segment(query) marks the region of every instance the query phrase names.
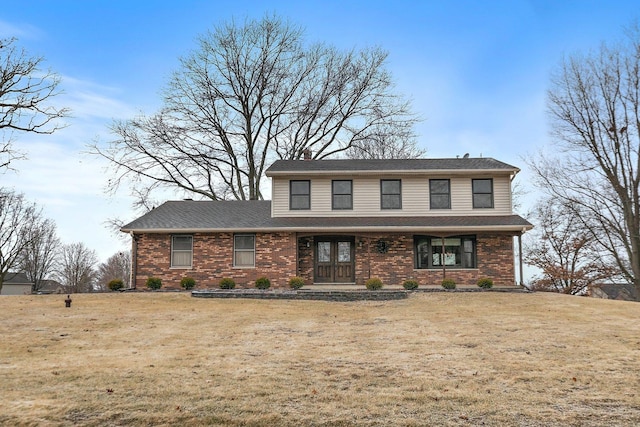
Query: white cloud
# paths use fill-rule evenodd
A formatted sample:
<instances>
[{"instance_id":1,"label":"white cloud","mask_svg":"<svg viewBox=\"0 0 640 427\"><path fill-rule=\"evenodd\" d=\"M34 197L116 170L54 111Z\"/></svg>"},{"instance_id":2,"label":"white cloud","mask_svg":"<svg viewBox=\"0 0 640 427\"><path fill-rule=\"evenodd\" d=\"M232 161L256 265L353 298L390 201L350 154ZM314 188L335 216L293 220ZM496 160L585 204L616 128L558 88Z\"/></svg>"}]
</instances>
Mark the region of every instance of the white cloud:
<instances>
[{"instance_id":1,"label":"white cloud","mask_svg":"<svg viewBox=\"0 0 640 427\"><path fill-rule=\"evenodd\" d=\"M8 172L1 176L3 186L12 187L43 208L44 215L56 222L59 235L64 243L83 242L91 249L95 249L102 261L116 252L128 248L106 225L108 219L118 217L131 220L130 206L132 200L124 196L110 197L103 192L107 183L106 164L103 160L86 154L88 143L108 132L107 126L113 118L131 117L134 110L117 98L119 90L89 82L66 77L65 94L55 98L56 105L62 105L73 108L73 116L66 119L68 126L50 135L16 134L15 148L26 152L28 159L11 163L19 172Z\"/></svg>"},{"instance_id":2,"label":"white cloud","mask_svg":"<svg viewBox=\"0 0 640 427\"><path fill-rule=\"evenodd\" d=\"M69 76L62 76L62 84L64 92L56 101L65 106L71 109L73 117L79 119L102 119L107 120L131 117L137 113L135 109L117 98L118 96L122 96L122 91L117 88L101 85L89 81L73 78Z\"/></svg>"},{"instance_id":3,"label":"white cloud","mask_svg":"<svg viewBox=\"0 0 640 427\"><path fill-rule=\"evenodd\" d=\"M6 38L15 37L21 39L36 39L40 37L43 33L40 29L32 25L28 24L14 24L1 20L0 21L0 38Z\"/></svg>"}]
</instances>

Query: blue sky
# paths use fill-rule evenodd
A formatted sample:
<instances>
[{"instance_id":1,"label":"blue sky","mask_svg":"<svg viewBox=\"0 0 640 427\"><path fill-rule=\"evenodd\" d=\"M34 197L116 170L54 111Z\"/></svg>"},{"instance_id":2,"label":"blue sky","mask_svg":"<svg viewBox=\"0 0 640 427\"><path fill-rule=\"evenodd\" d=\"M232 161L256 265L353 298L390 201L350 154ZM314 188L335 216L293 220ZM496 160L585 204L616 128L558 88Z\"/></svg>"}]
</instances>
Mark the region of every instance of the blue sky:
<instances>
[{"instance_id":1,"label":"blue sky","mask_svg":"<svg viewBox=\"0 0 640 427\"><path fill-rule=\"evenodd\" d=\"M621 39L624 27L639 18L637 1L518 0L360 1L195 1L78 0L74 1L27 0L4 3L0 12L0 37L14 37L30 54L44 56L46 65L61 75L64 94L55 101L74 110L66 129L50 136L19 135L15 146L27 152L29 159L13 164L20 172L0 175L0 185L13 187L41 205L45 215L57 222L59 235L65 243L81 241L97 252L101 260L129 246L125 240L119 240L104 224L108 218L134 219L126 189L111 197L103 192L107 178L103 162L84 154L87 142L110 140L107 126L114 119L127 119L140 112L153 113L160 105L160 91L181 57L196 47L195 38L223 22L274 13L304 28L308 42L325 42L345 49L378 46L390 52L387 66L395 78L397 92L413 100L414 111L425 119L417 128L420 146L426 148L428 157L453 157L463 155L493 157L522 168L519 178L526 191L532 190L523 158L551 142L544 103L550 76L564 56L597 49L601 42Z\"/></svg>"}]
</instances>

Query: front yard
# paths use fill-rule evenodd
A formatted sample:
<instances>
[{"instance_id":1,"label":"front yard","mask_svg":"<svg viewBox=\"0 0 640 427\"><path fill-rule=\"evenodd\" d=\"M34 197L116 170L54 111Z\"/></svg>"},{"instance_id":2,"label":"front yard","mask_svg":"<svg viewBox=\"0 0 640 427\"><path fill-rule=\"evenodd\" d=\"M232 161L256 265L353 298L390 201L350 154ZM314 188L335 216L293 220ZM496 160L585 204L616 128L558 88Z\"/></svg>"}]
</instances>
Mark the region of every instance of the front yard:
<instances>
[{"instance_id":1,"label":"front yard","mask_svg":"<svg viewBox=\"0 0 640 427\"><path fill-rule=\"evenodd\" d=\"M419 293L399 301L330 302L192 298L189 293L152 293L73 294L71 308L64 308L65 295L0 297L0 390L0 425L227 425L232 426L319 425L556 426L632 426L640 424L640 315L637 304L549 294L495 293Z\"/></svg>"}]
</instances>

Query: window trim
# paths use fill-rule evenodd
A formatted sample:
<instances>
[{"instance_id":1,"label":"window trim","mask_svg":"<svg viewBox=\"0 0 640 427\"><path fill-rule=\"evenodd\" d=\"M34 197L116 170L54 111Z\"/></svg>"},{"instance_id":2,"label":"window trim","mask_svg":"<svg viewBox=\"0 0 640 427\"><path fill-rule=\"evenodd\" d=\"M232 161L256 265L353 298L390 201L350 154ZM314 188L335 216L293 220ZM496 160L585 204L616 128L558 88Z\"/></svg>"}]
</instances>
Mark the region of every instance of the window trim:
<instances>
[{"instance_id":1,"label":"window trim","mask_svg":"<svg viewBox=\"0 0 640 427\"><path fill-rule=\"evenodd\" d=\"M473 209L490 209L494 208L494 191L493 178L477 178L472 180L472 201ZM490 181L490 192L479 192L475 190L475 185L473 184L477 181ZM476 195L486 195L490 195L490 206L477 206L476 201Z\"/></svg>"},{"instance_id":2,"label":"window trim","mask_svg":"<svg viewBox=\"0 0 640 427\"><path fill-rule=\"evenodd\" d=\"M380 210L402 210L402 179L380 179ZM398 193L384 193L384 187L383 182L398 182ZM389 207L384 205L385 196L398 196L399 203L398 207L393 206Z\"/></svg>"},{"instance_id":3,"label":"window trim","mask_svg":"<svg viewBox=\"0 0 640 427\"><path fill-rule=\"evenodd\" d=\"M336 179L331 181L331 192L332 206L332 210L353 210L353 180L345 179ZM349 207L341 207L339 208L335 206L335 196L339 195L342 196L350 195L350 202ZM336 194L334 186L338 182L350 182L350 193Z\"/></svg>"},{"instance_id":4,"label":"window trim","mask_svg":"<svg viewBox=\"0 0 640 427\"><path fill-rule=\"evenodd\" d=\"M311 210L311 180L289 180L289 210ZM301 182L306 182L308 186L308 193L293 194L293 184ZM293 201L294 197L307 197L307 207L293 207Z\"/></svg>"},{"instance_id":5,"label":"window trim","mask_svg":"<svg viewBox=\"0 0 640 427\"><path fill-rule=\"evenodd\" d=\"M233 268L256 268L256 235L251 233L238 233L233 235ZM248 236L253 237L253 249L240 249L236 248L236 237L246 237ZM237 263L237 252L253 252L253 264L239 265Z\"/></svg>"},{"instance_id":6,"label":"window trim","mask_svg":"<svg viewBox=\"0 0 640 427\"><path fill-rule=\"evenodd\" d=\"M434 210L451 209L451 180L446 178L435 178L433 179L429 179L429 205L430 209ZM447 182L448 186L448 193L433 193L432 182L437 181L443 181ZM447 207L434 207L433 202L433 194L438 195L447 195Z\"/></svg>"},{"instance_id":7,"label":"window trim","mask_svg":"<svg viewBox=\"0 0 640 427\"><path fill-rule=\"evenodd\" d=\"M181 269L189 269L193 267L193 235L187 234L176 234L171 236L171 243L170 264L170 268ZM174 262L174 255L176 252L181 253L190 253L190 265L176 265ZM174 249L174 242L176 237L182 237L180 238L189 237L190 239L190 250L178 249Z\"/></svg>"},{"instance_id":8,"label":"window trim","mask_svg":"<svg viewBox=\"0 0 640 427\"><path fill-rule=\"evenodd\" d=\"M433 265L433 257L434 253L432 243L433 239L443 239L439 236L425 235L414 235L414 241L413 245L414 255L414 269L425 270L438 270L447 269L466 270L477 269L478 262L477 257L477 235L463 235L449 236L444 239L460 239L461 257L461 265ZM421 265L420 257L419 246L423 242L427 244L427 265L425 266ZM471 265L466 265L464 254L469 252L471 255ZM471 252L465 251L466 242L471 242L472 248Z\"/></svg>"}]
</instances>

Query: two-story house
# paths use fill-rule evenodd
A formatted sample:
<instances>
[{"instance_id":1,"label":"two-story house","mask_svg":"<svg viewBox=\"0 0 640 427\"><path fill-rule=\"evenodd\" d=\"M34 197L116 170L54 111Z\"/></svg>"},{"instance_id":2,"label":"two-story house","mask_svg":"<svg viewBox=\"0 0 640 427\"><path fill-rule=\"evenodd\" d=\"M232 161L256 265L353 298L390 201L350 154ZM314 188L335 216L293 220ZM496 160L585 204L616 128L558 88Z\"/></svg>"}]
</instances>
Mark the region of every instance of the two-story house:
<instances>
[{"instance_id":1,"label":"two-story house","mask_svg":"<svg viewBox=\"0 0 640 427\"><path fill-rule=\"evenodd\" d=\"M189 276L195 279L199 287L215 287L221 278L230 277L241 287L253 287L257 277L267 276L275 287L286 287L290 277L300 276L309 284L363 284L369 277L379 277L386 285L400 285L404 280L413 279L424 285L439 285L444 277L452 278L460 285L474 285L480 277L491 277L496 285L515 285L514 236L520 236L533 226L512 211L511 183L519 169L491 158L457 158L449 159L375 160L278 160L265 173L272 181L272 201L173 201L167 202L122 228L133 236L134 282L140 288L149 276L160 277L165 285L178 286L182 277Z\"/></svg>"}]
</instances>

